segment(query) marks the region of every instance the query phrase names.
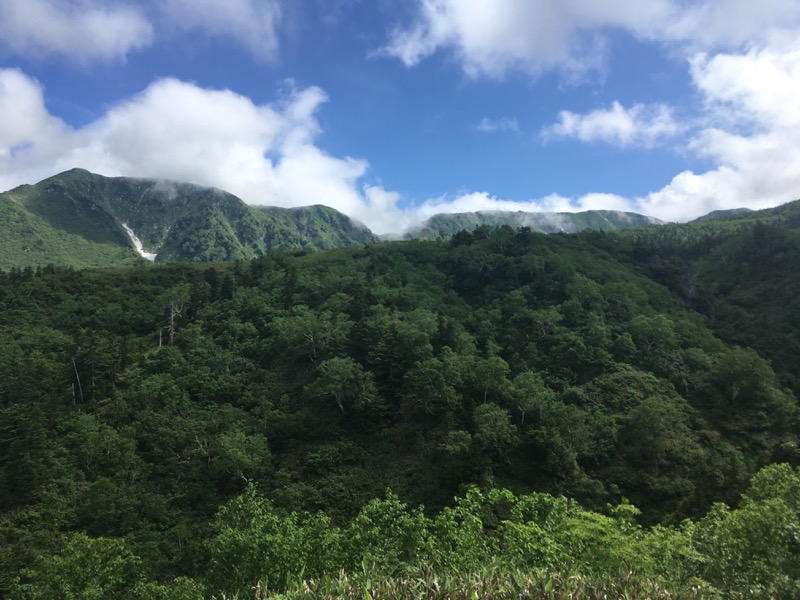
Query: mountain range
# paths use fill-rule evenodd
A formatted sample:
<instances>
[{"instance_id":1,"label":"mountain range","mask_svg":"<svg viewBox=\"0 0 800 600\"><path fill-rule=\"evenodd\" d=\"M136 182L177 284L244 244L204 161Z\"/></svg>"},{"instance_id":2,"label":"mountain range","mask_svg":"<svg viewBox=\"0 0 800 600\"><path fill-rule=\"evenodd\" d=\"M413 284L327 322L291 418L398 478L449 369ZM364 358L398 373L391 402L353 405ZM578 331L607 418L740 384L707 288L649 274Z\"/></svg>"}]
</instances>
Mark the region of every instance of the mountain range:
<instances>
[{"instance_id":1,"label":"mountain range","mask_svg":"<svg viewBox=\"0 0 800 600\"><path fill-rule=\"evenodd\" d=\"M508 211L481 211L466 213L436 214L405 234L406 239L436 240L441 238L446 239L463 230L472 231L482 226L496 227L507 226L514 228L527 227L536 232L545 233L575 233L586 229L602 231L610 231L654 225L663 224L660 220L635 213L606 210L593 210L574 213Z\"/></svg>"},{"instance_id":2,"label":"mountain range","mask_svg":"<svg viewBox=\"0 0 800 600\"><path fill-rule=\"evenodd\" d=\"M369 229L333 209L319 205L290 209L274 207L251 207L233 195L216 189L169 181L120 177L108 178L80 169L73 169L32 185L21 186L0 195L0 268L56 264L86 267L136 264L147 259L163 262L183 261L210 262L246 259L276 250L318 250L376 242L377 238Z\"/></svg>"},{"instance_id":3,"label":"mountain range","mask_svg":"<svg viewBox=\"0 0 800 600\"><path fill-rule=\"evenodd\" d=\"M166 180L103 176L74 168L32 185L24 185L0 194L0 269L33 267L51 264L77 267L127 266L150 260L157 262L216 262L248 259L275 251L291 252L319 250L375 243L389 239L445 240L461 230L471 231L483 226L527 227L536 233L574 233L582 230L617 231L664 224L660 220L633 213L599 210L574 213L548 213L487 211L455 214L438 214L402 235L377 236L368 227L329 207L319 205L291 208L248 205L236 196L217 189ZM707 217L714 221L749 217L750 212L724 211Z\"/></svg>"}]
</instances>

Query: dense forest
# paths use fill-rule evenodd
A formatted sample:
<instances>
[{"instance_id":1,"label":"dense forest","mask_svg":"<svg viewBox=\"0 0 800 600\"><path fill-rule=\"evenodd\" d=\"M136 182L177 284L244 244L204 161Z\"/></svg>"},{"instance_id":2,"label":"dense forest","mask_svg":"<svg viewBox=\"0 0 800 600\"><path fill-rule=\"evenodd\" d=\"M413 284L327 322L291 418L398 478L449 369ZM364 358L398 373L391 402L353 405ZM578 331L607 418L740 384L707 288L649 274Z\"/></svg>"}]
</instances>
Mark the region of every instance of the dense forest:
<instances>
[{"instance_id":1,"label":"dense forest","mask_svg":"<svg viewBox=\"0 0 800 600\"><path fill-rule=\"evenodd\" d=\"M800 382L800 235L791 222L733 221L728 224L553 235L506 227L461 231L447 242L407 241L315 253L275 254L236 263L148 265L113 270L11 269L0 276L0 593L9 598L528 597L687 597L796 598L800 592L800 423L797 400Z\"/></svg>"}]
</instances>

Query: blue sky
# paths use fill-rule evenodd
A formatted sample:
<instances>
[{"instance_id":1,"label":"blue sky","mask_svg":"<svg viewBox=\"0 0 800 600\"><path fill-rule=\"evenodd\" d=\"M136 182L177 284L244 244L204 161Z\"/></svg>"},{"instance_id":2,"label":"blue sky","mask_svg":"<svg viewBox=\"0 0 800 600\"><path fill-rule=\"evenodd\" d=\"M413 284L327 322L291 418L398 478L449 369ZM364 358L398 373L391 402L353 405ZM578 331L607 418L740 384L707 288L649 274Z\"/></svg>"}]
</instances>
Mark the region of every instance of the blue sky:
<instances>
[{"instance_id":1,"label":"blue sky","mask_svg":"<svg viewBox=\"0 0 800 600\"><path fill-rule=\"evenodd\" d=\"M800 197L800 4L794 0L315 0L1 0L0 5L0 190L35 181L75 166L102 174L174 179L223 188L252 204L291 206L325 203L362 221L380 233L400 231L437 212L502 209L564 211L604 208L636 211L670 221L688 220L719 208L773 206Z\"/></svg>"}]
</instances>

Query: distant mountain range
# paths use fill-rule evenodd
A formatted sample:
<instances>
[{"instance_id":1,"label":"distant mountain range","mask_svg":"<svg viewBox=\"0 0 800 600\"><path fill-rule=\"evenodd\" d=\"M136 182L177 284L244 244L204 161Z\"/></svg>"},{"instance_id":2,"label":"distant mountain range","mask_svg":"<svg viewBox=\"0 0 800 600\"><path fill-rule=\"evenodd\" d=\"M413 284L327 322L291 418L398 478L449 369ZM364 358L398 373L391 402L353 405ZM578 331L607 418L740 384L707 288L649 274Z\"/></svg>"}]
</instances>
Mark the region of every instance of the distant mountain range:
<instances>
[{"instance_id":1,"label":"distant mountain range","mask_svg":"<svg viewBox=\"0 0 800 600\"><path fill-rule=\"evenodd\" d=\"M575 213L534 212L515 211L482 211L467 213L441 214L434 215L419 226L409 231L404 237L408 239L434 240L443 238L448 239L461 230L472 231L482 226L496 227L509 226L513 228L528 227L533 231L543 233L574 233L587 229L605 231L642 227L647 225L664 224L660 220L634 213L604 210L594 210Z\"/></svg>"},{"instance_id":2,"label":"distant mountain range","mask_svg":"<svg viewBox=\"0 0 800 600\"><path fill-rule=\"evenodd\" d=\"M693 222L700 222L718 219L723 219L734 216L746 215L753 212L751 209L745 208L734 208L736 209L720 210L716 210L709 213L694 220Z\"/></svg>"},{"instance_id":3,"label":"distant mountain range","mask_svg":"<svg viewBox=\"0 0 800 600\"><path fill-rule=\"evenodd\" d=\"M0 270L52 264L76 267L125 266L152 260L156 262L188 261L215 262L248 259L274 251L309 251L375 243L398 236L377 236L365 226L331 208L319 205L291 209L248 205L234 195L217 189L164 180L101 176L82 169L73 169L31 185L24 185L0 194ZM435 215L404 235L402 239L443 240L462 230L472 231L480 227L529 227L532 231L547 233L574 233L582 230L617 231L663 224L660 220L633 213L600 210L575 213L543 213L490 211ZM738 210L718 211L696 221L708 227L707 219L722 223L770 212Z\"/></svg>"}]
</instances>

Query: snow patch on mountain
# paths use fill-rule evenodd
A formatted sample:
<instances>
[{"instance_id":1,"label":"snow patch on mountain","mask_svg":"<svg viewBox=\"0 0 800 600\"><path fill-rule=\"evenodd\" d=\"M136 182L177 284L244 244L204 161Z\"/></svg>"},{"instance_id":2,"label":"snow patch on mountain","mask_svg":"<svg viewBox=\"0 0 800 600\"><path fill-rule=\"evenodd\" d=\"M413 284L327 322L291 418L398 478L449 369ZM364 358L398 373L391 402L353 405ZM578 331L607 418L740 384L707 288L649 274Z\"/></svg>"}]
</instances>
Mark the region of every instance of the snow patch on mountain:
<instances>
[{"instance_id":1,"label":"snow patch on mountain","mask_svg":"<svg viewBox=\"0 0 800 600\"><path fill-rule=\"evenodd\" d=\"M122 225L135 247L138 253L144 258L151 261L155 261L157 254L153 253L145 252L141 241L135 234L131 228L126 223L122 223Z\"/></svg>"}]
</instances>

